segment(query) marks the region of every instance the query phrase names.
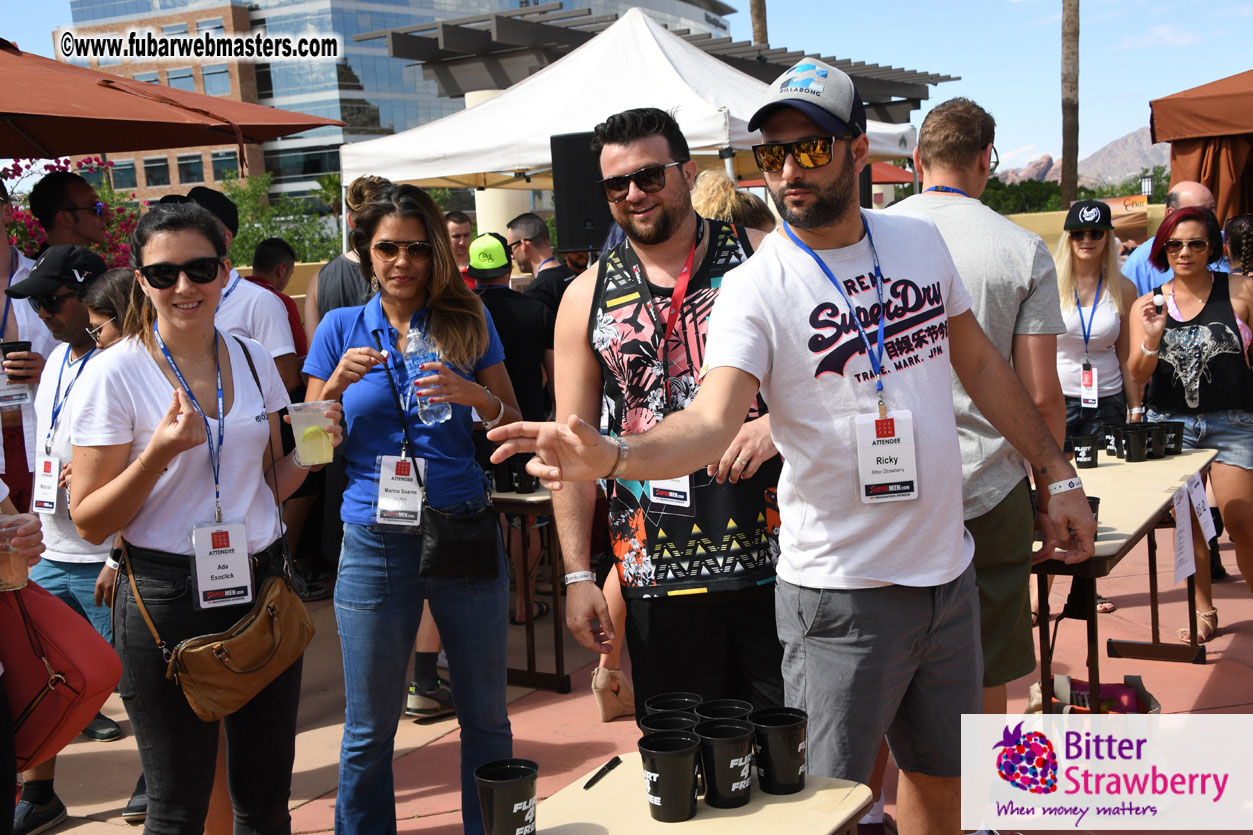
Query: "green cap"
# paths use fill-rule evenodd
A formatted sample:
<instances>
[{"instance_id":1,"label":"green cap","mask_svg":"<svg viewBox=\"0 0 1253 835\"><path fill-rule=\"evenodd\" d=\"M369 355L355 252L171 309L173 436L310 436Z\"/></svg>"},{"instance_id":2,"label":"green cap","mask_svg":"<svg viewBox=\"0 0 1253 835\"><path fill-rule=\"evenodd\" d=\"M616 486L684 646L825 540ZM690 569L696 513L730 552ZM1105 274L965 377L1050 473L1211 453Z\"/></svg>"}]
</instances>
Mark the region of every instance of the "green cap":
<instances>
[{"instance_id":1,"label":"green cap","mask_svg":"<svg viewBox=\"0 0 1253 835\"><path fill-rule=\"evenodd\" d=\"M490 232L479 236L472 241L468 250L469 265L468 272L469 277L475 279L494 279L508 274L512 268L506 239L499 234Z\"/></svg>"}]
</instances>

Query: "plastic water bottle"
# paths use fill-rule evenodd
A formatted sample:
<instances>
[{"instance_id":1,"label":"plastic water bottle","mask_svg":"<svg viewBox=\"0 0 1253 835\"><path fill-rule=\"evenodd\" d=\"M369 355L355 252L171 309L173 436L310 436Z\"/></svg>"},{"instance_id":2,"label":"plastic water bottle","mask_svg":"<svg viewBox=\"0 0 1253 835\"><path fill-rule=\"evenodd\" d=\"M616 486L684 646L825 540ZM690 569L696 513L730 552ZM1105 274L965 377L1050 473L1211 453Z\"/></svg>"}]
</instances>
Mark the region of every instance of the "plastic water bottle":
<instances>
[{"instance_id":1,"label":"plastic water bottle","mask_svg":"<svg viewBox=\"0 0 1253 835\"><path fill-rule=\"evenodd\" d=\"M430 373L421 369L421 364L439 361L440 357L435 346L419 328L409 329L403 357L410 386L416 380ZM424 424L431 425L447 421L451 415L451 406L447 403L430 403L429 398L418 396L418 417Z\"/></svg>"}]
</instances>

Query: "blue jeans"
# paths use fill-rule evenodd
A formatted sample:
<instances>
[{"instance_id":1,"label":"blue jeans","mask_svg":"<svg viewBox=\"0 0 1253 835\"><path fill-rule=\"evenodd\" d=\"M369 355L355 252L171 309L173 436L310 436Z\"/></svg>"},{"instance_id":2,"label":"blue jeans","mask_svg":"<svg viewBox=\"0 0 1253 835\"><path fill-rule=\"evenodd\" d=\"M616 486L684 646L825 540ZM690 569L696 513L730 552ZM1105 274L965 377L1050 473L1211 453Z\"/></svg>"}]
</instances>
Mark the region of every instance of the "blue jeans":
<instances>
[{"instance_id":1,"label":"blue jeans","mask_svg":"<svg viewBox=\"0 0 1253 835\"><path fill-rule=\"evenodd\" d=\"M103 605L96 607L94 598L96 581L104 566L103 562L82 563L66 562L44 559L30 569L30 579L66 603L69 607L89 621L104 639L112 644L112 601L103 601Z\"/></svg>"},{"instance_id":2,"label":"blue jeans","mask_svg":"<svg viewBox=\"0 0 1253 835\"><path fill-rule=\"evenodd\" d=\"M335 833L381 835L397 832L392 764L396 728L404 708L407 669L425 601L429 601L448 658L452 690L461 733L462 818L465 833L478 835L484 832L473 771L483 763L512 756L512 736L506 705L508 582L503 551L498 542L498 577L487 580L418 577L422 539L416 534L392 533L346 522L334 598L343 659L346 694L346 717L341 750ZM446 508L451 512L464 512L484 506L484 498Z\"/></svg>"},{"instance_id":3,"label":"blue jeans","mask_svg":"<svg viewBox=\"0 0 1253 835\"><path fill-rule=\"evenodd\" d=\"M1146 412L1146 420L1152 422L1177 421L1184 422L1183 449L1205 448L1217 450L1216 462L1253 471L1253 413L1239 410L1230 410L1191 414L1182 413L1178 414L1163 412L1150 408Z\"/></svg>"}]
</instances>

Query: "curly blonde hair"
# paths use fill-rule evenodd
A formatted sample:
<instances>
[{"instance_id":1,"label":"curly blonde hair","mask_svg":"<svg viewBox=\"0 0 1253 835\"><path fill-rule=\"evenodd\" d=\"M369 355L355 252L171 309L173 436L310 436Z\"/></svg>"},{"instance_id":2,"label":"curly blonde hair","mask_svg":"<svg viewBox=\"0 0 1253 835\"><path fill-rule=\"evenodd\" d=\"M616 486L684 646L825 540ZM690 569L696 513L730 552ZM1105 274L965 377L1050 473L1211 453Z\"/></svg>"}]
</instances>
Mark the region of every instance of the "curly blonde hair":
<instances>
[{"instance_id":1,"label":"curly blonde hair","mask_svg":"<svg viewBox=\"0 0 1253 835\"><path fill-rule=\"evenodd\" d=\"M698 175L692 195L693 206L700 215L770 232L775 227L775 221L764 201L751 193L739 190L725 172L715 169L706 169Z\"/></svg>"}]
</instances>

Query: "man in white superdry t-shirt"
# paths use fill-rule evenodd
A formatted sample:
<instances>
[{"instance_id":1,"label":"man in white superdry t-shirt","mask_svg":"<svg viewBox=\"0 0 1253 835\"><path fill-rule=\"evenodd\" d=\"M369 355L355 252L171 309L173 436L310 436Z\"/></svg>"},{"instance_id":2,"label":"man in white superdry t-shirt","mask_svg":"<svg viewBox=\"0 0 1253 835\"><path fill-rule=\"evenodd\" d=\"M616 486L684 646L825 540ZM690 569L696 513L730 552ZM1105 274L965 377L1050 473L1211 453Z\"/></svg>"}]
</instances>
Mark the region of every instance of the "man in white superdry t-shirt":
<instances>
[{"instance_id":1,"label":"man in white superdry t-shirt","mask_svg":"<svg viewBox=\"0 0 1253 835\"><path fill-rule=\"evenodd\" d=\"M856 182L868 154L864 109L850 79L836 68L808 58L775 80L749 126L763 132L755 157L785 223L723 287L712 316L704 384L688 408L643 434L609 440L584 423L509 425L488 435L502 444L494 458L532 450L538 455L527 468L550 486L609 475L634 479L667 478L715 460L734 434L759 387L771 409L773 438L785 461L779 492L782 526L776 607L788 704L808 710L808 769L814 773L866 782L885 733L901 772L897 809L903 829L956 832L959 826L960 714L980 712L981 668L978 610L969 539L962 525L961 465L952 406L950 367L992 424L1046 476L1053 499L1049 509L1068 562L1091 556L1095 524L1078 480L1018 380L969 312L970 301L935 225L926 219L858 212Z\"/></svg>"}]
</instances>

